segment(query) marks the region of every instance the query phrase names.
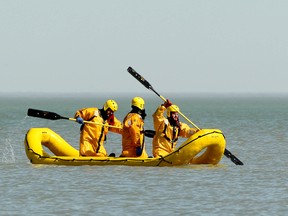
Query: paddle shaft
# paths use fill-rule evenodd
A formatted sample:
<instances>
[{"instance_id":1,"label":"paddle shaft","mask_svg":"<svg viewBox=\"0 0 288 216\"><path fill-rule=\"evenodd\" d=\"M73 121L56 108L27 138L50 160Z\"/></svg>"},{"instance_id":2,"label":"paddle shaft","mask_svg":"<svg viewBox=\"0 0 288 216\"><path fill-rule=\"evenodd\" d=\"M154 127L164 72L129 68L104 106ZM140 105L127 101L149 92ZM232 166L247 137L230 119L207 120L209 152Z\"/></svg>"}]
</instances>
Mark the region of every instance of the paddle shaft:
<instances>
[{"instance_id":1,"label":"paddle shaft","mask_svg":"<svg viewBox=\"0 0 288 216\"><path fill-rule=\"evenodd\" d=\"M155 90L149 82L132 68L133 67L128 67L127 71L135 78L146 87L146 88L151 90L165 102L168 101L156 91ZM229 151L225 148L224 155L228 158L230 158L233 163L237 165L243 165L243 162L242 162L235 156ZM201 129L197 126L182 113L179 111L178 113L187 121L191 124L196 128L199 130Z\"/></svg>"},{"instance_id":2,"label":"paddle shaft","mask_svg":"<svg viewBox=\"0 0 288 216\"><path fill-rule=\"evenodd\" d=\"M87 121L84 120L83 123L92 124L103 126L114 128L122 129L122 127L121 127L110 125L103 124L95 122ZM77 120L73 118L69 118L69 120L77 122L75 121Z\"/></svg>"}]
</instances>

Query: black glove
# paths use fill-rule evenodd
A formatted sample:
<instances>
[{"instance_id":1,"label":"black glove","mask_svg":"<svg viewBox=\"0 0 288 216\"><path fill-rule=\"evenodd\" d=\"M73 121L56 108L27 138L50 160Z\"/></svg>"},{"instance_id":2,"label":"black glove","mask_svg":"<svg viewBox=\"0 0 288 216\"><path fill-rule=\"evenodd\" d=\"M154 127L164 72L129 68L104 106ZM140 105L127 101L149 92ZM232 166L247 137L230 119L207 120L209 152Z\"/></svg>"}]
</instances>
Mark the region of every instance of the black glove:
<instances>
[{"instance_id":1,"label":"black glove","mask_svg":"<svg viewBox=\"0 0 288 216\"><path fill-rule=\"evenodd\" d=\"M141 156L142 154L142 149L139 145L139 147L136 147L136 156Z\"/></svg>"}]
</instances>

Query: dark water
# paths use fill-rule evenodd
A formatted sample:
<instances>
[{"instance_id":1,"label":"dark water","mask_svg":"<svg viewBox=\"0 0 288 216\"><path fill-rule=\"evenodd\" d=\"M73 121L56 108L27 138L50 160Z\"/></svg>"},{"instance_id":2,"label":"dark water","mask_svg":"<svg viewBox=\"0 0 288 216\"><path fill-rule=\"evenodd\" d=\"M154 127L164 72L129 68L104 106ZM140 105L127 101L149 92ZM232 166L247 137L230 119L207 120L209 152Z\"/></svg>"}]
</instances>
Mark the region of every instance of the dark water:
<instances>
[{"instance_id":1,"label":"dark water","mask_svg":"<svg viewBox=\"0 0 288 216\"><path fill-rule=\"evenodd\" d=\"M173 215L288 215L288 177L287 170L288 134L287 130L288 110L288 97L283 96L249 97L215 97L209 96L201 97L189 96L183 97L175 95L170 99L180 107L182 112L200 128L220 128L226 136L227 148L243 162L245 166L236 166L228 159L224 157L218 166L213 166L147 167L107 166L88 166L76 167L33 165L29 163L25 153L23 142L27 130L32 127L48 127L57 132L74 147L78 148L79 130L79 125L71 121L63 120L53 121L25 116L29 107L33 108L52 111L64 116L73 117L75 111L80 108L94 106L101 107L107 98L59 97L60 96L32 97L0 96L0 120L1 152L0 181L1 194L0 203L0 215L134 215ZM158 97L144 97L148 114L145 124L146 129L153 129L151 116L156 107L163 102ZM112 133L108 138L106 145L106 150L120 155L121 149L120 136ZM122 120L130 108L130 98L114 97L120 107L115 116ZM151 156L151 140L146 138L147 151Z\"/></svg>"}]
</instances>

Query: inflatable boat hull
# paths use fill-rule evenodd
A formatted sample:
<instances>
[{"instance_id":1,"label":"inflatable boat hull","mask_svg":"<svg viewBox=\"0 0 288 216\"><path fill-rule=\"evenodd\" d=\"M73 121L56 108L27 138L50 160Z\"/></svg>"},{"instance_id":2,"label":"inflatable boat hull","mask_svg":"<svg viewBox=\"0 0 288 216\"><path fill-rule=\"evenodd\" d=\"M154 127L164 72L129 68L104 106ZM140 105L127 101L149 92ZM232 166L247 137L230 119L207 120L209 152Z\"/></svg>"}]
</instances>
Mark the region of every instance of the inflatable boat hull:
<instances>
[{"instance_id":1,"label":"inflatable boat hull","mask_svg":"<svg viewBox=\"0 0 288 216\"><path fill-rule=\"evenodd\" d=\"M63 138L49 128L31 128L27 133L24 141L26 154L32 164L71 165L69 166L92 165L117 165L140 166L176 166L190 164L211 164L215 165L219 163L223 156L226 144L224 135L219 129L203 129L194 134L190 137L174 151L164 157L158 158L139 158L117 157L83 157L79 156L79 151L66 142ZM43 145L56 155L52 156L43 150Z\"/></svg>"}]
</instances>

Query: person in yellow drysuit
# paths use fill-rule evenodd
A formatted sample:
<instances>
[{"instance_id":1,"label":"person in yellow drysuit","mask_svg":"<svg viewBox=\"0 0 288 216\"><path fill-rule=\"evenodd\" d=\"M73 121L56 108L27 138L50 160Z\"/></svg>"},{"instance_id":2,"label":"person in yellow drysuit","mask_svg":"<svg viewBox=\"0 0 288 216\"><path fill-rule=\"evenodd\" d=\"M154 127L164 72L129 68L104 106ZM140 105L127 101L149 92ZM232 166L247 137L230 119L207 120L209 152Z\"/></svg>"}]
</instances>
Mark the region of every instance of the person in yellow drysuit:
<instances>
[{"instance_id":1,"label":"person in yellow drysuit","mask_svg":"<svg viewBox=\"0 0 288 216\"><path fill-rule=\"evenodd\" d=\"M132 103L131 107L132 109L126 116L123 121L122 144L122 152L121 157L136 157L147 158L148 156L145 150L144 133L144 120L146 116L145 110L144 107L145 103L142 97L134 97L131 103Z\"/></svg>"},{"instance_id":2,"label":"person in yellow drysuit","mask_svg":"<svg viewBox=\"0 0 288 216\"><path fill-rule=\"evenodd\" d=\"M89 108L85 108L78 110L75 114L76 122L82 124L81 128L80 139L80 151L79 149L80 156L96 156L101 157L108 156L104 145L108 131L114 132L122 135L122 123L114 116L114 112L116 112L118 108L117 103L113 100L108 100L104 104L102 110L95 107ZM86 123L82 123L85 121L93 122L100 124ZM109 125L114 126L119 128L108 127Z\"/></svg>"},{"instance_id":3,"label":"person in yellow drysuit","mask_svg":"<svg viewBox=\"0 0 288 216\"><path fill-rule=\"evenodd\" d=\"M164 156L170 153L174 150L177 143L178 137L188 137L198 131L198 129L191 128L186 124L179 121L179 117L178 113L180 110L178 106L171 103L171 101L167 99L165 103L158 107L153 115L155 135L153 139L153 157L159 157ZM167 115L167 119L163 116L166 109Z\"/></svg>"}]
</instances>

